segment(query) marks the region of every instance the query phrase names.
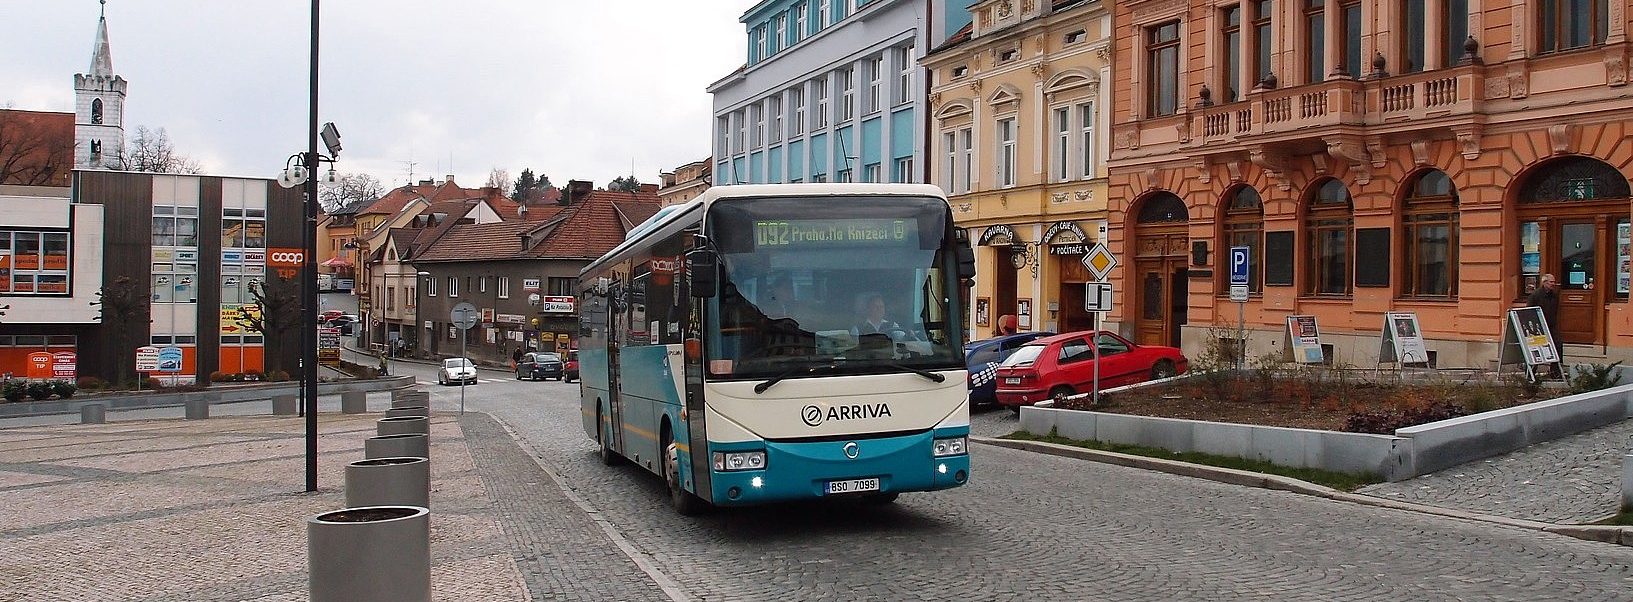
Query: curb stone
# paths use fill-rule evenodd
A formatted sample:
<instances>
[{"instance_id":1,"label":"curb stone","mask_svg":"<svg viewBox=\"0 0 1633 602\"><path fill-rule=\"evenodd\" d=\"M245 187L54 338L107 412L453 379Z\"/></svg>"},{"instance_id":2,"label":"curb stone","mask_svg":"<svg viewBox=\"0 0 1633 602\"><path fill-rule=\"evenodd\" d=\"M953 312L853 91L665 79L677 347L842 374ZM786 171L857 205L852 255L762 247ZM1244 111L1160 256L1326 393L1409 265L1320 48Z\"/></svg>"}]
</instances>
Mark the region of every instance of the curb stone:
<instances>
[{"instance_id":1,"label":"curb stone","mask_svg":"<svg viewBox=\"0 0 1633 602\"><path fill-rule=\"evenodd\" d=\"M1277 490L1357 504L1488 523L1573 537L1596 542L1633 546L1633 527L1586 525L1562 525L1496 516L1420 504L1390 500L1341 491L1294 478L1122 453L1095 450L1053 443L1002 439L971 436L970 441L993 446L1161 472L1243 486Z\"/></svg>"}]
</instances>

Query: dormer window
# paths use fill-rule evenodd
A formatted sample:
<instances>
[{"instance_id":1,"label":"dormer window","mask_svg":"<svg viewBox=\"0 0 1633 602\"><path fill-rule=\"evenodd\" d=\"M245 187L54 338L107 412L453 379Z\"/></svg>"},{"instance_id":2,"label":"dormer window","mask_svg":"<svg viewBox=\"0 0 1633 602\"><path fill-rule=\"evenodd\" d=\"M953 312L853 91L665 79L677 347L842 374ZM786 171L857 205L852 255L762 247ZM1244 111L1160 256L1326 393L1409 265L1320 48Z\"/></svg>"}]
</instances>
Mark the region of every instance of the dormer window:
<instances>
[{"instance_id":1,"label":"dormer window","mask_svg":"<svg viewBox=\"0 0 1633 602\"><path fill-rule=\"evenodd\" d=\"M1086 39L1086 31L1081 29L1066 34L1064 38L1064 44L1069 45L1080 43Z\"/></svg>"},{"instance_id":2,"label":"dormer window","mask_svg":"<svg viewBox=\"0 0 1633 602\"><path fill-rule=\"evenodd\" d=\"M999 63L1007 63L1016 60L1019 56L1019 51L1016 49L1010 49L1001 52L998 57Z\"/></svg>"},{"instance_id":3,"label":"dormer window","mask_svg":"<svg viewBox=\"0 0 1633 602\"><path fill-rule=\"evenodd\" d=\"M968 66L964 66L960 65L951 69L951 77L954 79L958 79L966 76L969 70Z\"/></svg>"}]
</instances>

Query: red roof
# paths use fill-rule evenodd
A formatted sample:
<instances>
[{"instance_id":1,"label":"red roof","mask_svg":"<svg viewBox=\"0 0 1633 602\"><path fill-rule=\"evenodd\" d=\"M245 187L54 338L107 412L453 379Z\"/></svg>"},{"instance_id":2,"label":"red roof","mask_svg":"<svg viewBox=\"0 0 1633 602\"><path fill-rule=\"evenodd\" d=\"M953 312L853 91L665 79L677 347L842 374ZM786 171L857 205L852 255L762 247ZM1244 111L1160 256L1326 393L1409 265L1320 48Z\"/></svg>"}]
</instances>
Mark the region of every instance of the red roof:
<instances>
[{"instance_id":1,"label":"red roof","mask_svg":"<svg viewBox=\"0 0 1633 602\"><path fill-rule=\"evenodd\" d=\"M71 187L71 174L74 164L75 126L73 113L43 112L0 109L0 184Z\"/></svg>"},{"instance_id":2,"label":"red roof","mask_svg":"<svg viewBox=\"0 0 1633 602\"><path fill-rule=\"evenodd\" d=\"M413 260L429 262L499 260L533 258L593 258L601 256L623 241L627 232L657 212L661 205L655 193L649 190L634 192L595 190L570 206L530 204L527 219L485 224L455 224L427 246L424 237L415 242L418 248ZM523 249L523 234L528 236L528 247Z\"/></svg>"}]
</instances>

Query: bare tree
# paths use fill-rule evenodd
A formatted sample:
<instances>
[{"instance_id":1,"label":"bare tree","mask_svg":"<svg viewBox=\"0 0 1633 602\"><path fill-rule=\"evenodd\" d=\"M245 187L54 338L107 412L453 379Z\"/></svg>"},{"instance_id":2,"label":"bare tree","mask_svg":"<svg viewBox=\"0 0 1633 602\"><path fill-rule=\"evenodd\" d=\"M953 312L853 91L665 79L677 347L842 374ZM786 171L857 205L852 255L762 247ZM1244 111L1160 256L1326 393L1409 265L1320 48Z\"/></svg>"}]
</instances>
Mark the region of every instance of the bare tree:
<instances>
[{"instance_id":1,"label":"bare tree","mask_svg":"<svg viewBox=\"0 0 1633 602\"><path fill-rule=\"evenodd\" d=\"M114 163L119 170L161 173L196 174L203 173L197 161L177 152L163 127L152 131L145 126L138 126L133 137L128 140L121 155Z\"/></svg>"},{"instance_id":2,"label":"bare tree","mask_svg":"<svg viewBox=\"0 0 1633 602\"><path fill-rule=\"evenodd\" d=\"M66 177L73 167L73 142L71 131L68 136L54 136L48 129L29 122L20 111L0 110L0 184L14 184L39 186L68 184Z\"/></svg>"},{"instance_id":3,"label":"bare tree","mask_svg":"<svg viewBox=\"0 0 1633 602\"><path fill-rule=\"evenodd\" d=\"M294 280L270 275L267 280L252 281L248 287L256 308L254 312L244 311L239 321L241 326L263 334L268 373L282 371L282 346L287 333L301 326L302 318L298 283Z\"/></svg>"},{"instance_id":4,"label":"bare tree","mask_svg":"<svg viewBox=\"0 0 1633 602\"><path fill-rule=\"evenodd\" d=\"M113 340L117 383L127 383L129 372L135 368L128 359L137 346L131 338L137 332L145 333L150 319L149 315L150 291L140 286L136 280L126 276L119 276L97 292L97 300L89 303L100 308L100 313L97 319L106 327L110 329Z\"/></svg>"},{"instance_id":5,"label":"bare tree","mask_svg":"<svg viewBox=\"0 0 1633 602\"><path fill-rule=\"evenodd\" d=\"M512 180L506 170L494 166L484 186L497 188L502 191L512 186Z\"/></svg>"},{"instance_id":6,"label":"bare tree","mask_svg":"<svg viewBox=\"0 0 1633 602\"><path fill-rule=\"evenodd\" d=\"M330 213L343 208L375 200L381 197L385 192L382 182L372 175L365 173L344 173L338 175L336 183L320 185L319 199L323 210Z\"/></svg>"}]
</instances>

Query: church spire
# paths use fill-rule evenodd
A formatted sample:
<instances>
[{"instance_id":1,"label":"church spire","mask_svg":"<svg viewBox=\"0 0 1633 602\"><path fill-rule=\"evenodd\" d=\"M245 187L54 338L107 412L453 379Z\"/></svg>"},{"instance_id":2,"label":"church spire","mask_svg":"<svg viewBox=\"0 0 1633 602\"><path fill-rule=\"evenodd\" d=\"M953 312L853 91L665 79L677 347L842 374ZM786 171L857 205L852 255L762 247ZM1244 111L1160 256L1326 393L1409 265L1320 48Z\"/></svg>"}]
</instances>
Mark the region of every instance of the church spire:
<instances>
[{"instance_id":1,"label":"church spire","mask_svg":"<svg viewBox=\"0 0 1633 602\"><path fill-rule=\"evenodd\" d=\"M113 71L111 65L111 55L105 13L106 0L100 0L102 12L99 21L97 33L89 75L96 76L113 76Z\"/></svg>"}]
</instances>

